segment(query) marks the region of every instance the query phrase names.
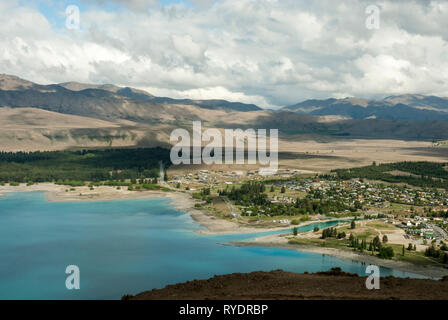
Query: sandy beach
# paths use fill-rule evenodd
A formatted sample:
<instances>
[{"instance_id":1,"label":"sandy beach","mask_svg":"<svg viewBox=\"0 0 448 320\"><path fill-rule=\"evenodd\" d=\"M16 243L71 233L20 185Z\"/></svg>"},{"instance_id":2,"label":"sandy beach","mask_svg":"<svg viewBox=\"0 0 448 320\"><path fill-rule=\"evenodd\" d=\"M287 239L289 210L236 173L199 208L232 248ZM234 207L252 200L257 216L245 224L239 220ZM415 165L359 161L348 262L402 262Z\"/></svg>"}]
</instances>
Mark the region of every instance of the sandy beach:
<instances>
[{"instance_id":1,"label":"sandy beach","mask_svg":"<svg viewBox=\"0 0 448 320\"><path fill-rule=\"evenodd\" d=\"M234 245L241 246L258 246L290 249L305 252L309 252L332 256L339 258L352 260L368 264L380 266L425 276L430 278L439 279L445 276L448 276L448 269L434 266L423 266L401 261L388 260L365 254L364 254L350 250L321 247L311 245L293 244L289 244L285 235L280 235L271 235L255 238L248 242L233 242Z\"/></svg>"}]
</instances>

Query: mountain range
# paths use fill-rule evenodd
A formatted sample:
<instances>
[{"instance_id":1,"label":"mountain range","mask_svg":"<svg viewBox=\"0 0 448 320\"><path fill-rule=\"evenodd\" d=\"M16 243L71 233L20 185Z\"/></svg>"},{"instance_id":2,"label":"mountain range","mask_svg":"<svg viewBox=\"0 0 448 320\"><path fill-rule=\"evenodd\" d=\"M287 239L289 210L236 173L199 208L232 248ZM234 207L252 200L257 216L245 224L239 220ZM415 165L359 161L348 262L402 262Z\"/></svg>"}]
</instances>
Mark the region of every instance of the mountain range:
<instances>
[{"instance_id":1,"label":"mountain range","mask_svg":"<svg viewBox=\"0 0 448 320\"><path fill-rule=\"evenodd\" d=\"M444 98L433 96L427 96L415 94L405 94L407 95L391 96L387 97L381 100L371 100L355 98L336 99L332 98L323 100L308 100L289 106L283 108L282 111L289 111L301 114L306 114L320 116L327 116L331 115L351 119L357 119L380 118L384 119L421 122L422 121L448 121L448 98Z\"/></svg>"},{"instance_id":2,"label":"mountain range","mask_svg":"<svg viewBox=\"0 0 448 320\"><path fill-rule=\"evenodd\" d=\"M49 150L73 147L112 146L144 146L165 145L169 144L169 136L173 128L183 127L191 130L191 120L202 120L204 127L229 128L254 128L279 129L280 134L288 139L297 134L328 136L344 139L356 138L434 140L448 140L448 99L431 96L413 95L392 96L379 101L353 98L318 100L309 100L274 111L260 108L256 105L222 100L207 100L175 99L164 97L157 97L145 91L127 87L121 87L111 84L99 85L70 82L46 85L41 85L10 75L0 75L0 150Z\"/></svg>"},{"instance_id":3,"label":"mountain range","mask_svg":"<svg viewBox=\"0 0 448 320\"><path fill-rule=\"evenodd\" d=\"M140 121L165 120L166 112L165 108L169 106L194 106L203 109L217 110L221 109L239 111L256 111L262 109L254 105L222 100L194 100L184 99L180 100L162 97L156 97L144 91L127 87L120 87L113 85L94 85L71 82L47 85L41 85L9 75L0 75L0 105L13 108L22 107L33 107L61 113L93 117L101 119L123 119ZM168 119L176 111L169 109L170 113Z\"/></svg>"}]
</instances>

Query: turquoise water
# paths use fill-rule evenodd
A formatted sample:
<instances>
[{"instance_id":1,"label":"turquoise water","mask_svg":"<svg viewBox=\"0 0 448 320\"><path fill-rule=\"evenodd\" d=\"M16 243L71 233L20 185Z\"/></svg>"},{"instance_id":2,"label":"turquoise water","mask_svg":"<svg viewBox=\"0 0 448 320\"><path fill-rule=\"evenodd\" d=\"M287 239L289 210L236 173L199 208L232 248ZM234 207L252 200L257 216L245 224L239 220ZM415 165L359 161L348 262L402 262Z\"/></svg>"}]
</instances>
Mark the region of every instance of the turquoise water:
<instances>
[{"instance_id":1,"label":"turquoise water","mask_svg":"<svg viewBox=\"0 0 448 320\"><path fill-rule=\"evenodd\" d=\"M143 291L193 279L205 279L217 274L281 269L294 272L314 272L339 267L346 271L364 275L366 266L358 262L310 253L282 249L255 247L241 247L222 245L228 241L244 240L256 236L247 234L210 236L193 232L200 228L187 213L173 209L167 199L131 200L95 202L48 202L41 192L28 193L11 193L0 199L0 299L118 299L127 292L133 294ZM81 290L67 290L65 286L65 270L68 265L76 265L80 268ZM415 275L393 270L382 268L381 276L392 275L403 277ZM312 229L314 224L301 228L302 231ZM336 222L319 225L328 226Z\"/></svg>"}]
</instances>

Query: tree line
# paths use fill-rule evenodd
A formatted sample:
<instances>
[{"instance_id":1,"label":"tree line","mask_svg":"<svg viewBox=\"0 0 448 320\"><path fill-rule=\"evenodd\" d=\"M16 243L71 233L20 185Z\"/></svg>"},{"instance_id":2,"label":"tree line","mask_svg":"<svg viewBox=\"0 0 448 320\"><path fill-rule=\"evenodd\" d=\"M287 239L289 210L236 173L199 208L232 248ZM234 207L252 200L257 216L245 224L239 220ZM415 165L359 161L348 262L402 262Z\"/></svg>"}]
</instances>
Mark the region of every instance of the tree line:
<instances>
[{"instance_id":1,"label":"tree line","mask_svg":"<svg viewBox=\"0 0 448 320\"><path fill-rule=\"evenodd\" d=\"M18 183L55 182L62 183L69 182L74 185L80 182L91 181L95 182L104 181L121 181L125 179L135 179L155 178L159 177L159 161L163 162L165 167L171 165L169 149L159 148L138 148L134 149L118 149L66 151L28 152L0 152L0 183Z\"/></svg>"},{"instance_id":2,"label":"tree line","mask_svg":"<svg viewBox=\"0 0 448 320\"><path fill-rule=\"evenodd\" d=\"M391 183L404 183L418 187L429 188L448 188L448 172L445 168L447 167L447 163L439 163L420 161L422 162L402 162L387 164L381 164L371 163L373 165L356 168L331 170L336 174L338 179L345 180L356 178L375 180L379 180ZM396 170L408 173L411 175L395 175L390 172L395 171Z\"/></svg>"}]
</instances>

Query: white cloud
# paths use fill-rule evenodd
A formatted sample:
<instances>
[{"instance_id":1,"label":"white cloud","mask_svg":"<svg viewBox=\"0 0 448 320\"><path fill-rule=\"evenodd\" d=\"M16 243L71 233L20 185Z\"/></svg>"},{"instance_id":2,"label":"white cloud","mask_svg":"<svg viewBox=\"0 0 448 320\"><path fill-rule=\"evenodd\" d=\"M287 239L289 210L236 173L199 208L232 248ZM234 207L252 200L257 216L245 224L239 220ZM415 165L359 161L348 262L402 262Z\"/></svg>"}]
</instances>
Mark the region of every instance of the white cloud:
<instances>
[{"instance_id":1,"label":"white cloud","mask_svg":"<svg viewBox=\"0 0 448 320\"><path fill-rule=\"evenodd\" d=\"M225 99L259 104L264 107L292 104L307 98L319 98L344 95L370 97L401 93L422 93L448 96L448 3L442 0L424 1L378 1L377 5L381 8L381 29L368 31L365 27L365 11L368 1L360 0L310 2L303 0L251 0L195 1L195 6L180 4L163 6L152 0L138 0L128 1L114 0L128 6L118 11L102 10L100 6L88 6L81 14L81 31L57 29L33 6L20 6L18 1L0 2L0 72L13 74L42 83L71 81L116 83L122 85L153 89L152 93L176 97ZM107 1L96 0L100 4Z\"/></svg>"},{"instance_id":2,"label":"white cloud","mask_svg":"<svg viewBox=\"0 0 448 320\"><path fill-rule=\"evenodd\" d=\"M264 97L260 96L247 95L242 92L233 92L223 87L207 87L203 88L186 90L184 91L160 88L152 87L148 87L143 89L152 93L157 96L161 96L174 98L185 99L201 100L218 99L224 99L233 102L240 102L250 104L254 104L259 106L263 108L276 108L277 106L268 103Z\"/></svg>"},{"instance_id":3,"label":"white cloud","mask_svg":"<svg viewBox=\"0 0 448 320\"><path fill-rule=\"evenodd\" d=\"M199 45L193 41L192 37L189 35L180 36L176 35L172 35L172 40L175 48L179 54L185 57L193 59L197 59L200 60L203 54L203 53Z\"/></svg>"}]
</instances>

